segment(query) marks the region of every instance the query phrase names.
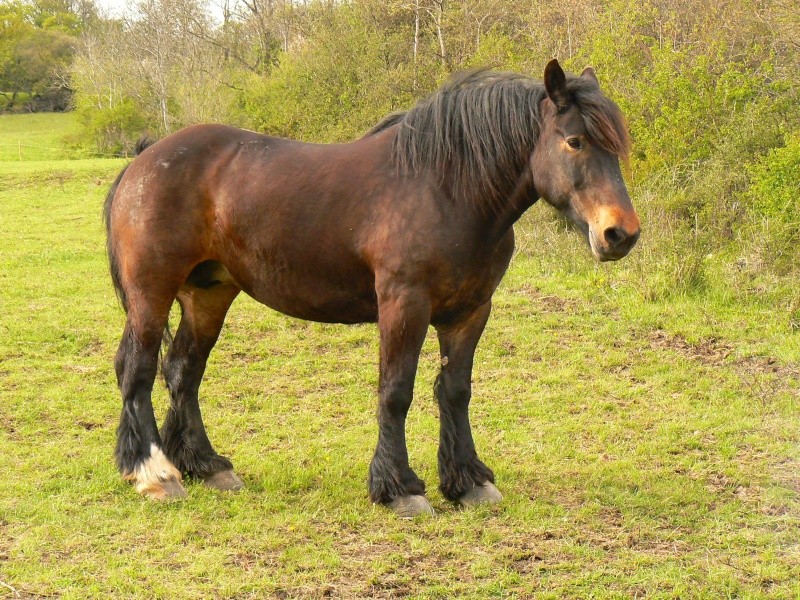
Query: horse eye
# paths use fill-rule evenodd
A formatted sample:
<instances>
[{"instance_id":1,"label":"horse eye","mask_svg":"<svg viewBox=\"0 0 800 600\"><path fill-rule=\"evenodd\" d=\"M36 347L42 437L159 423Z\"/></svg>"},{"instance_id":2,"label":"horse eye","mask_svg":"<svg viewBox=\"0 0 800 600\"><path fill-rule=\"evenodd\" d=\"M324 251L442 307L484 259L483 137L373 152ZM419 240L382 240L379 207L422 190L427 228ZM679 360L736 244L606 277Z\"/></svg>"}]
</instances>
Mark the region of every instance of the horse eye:
<instances>
[{"instance_id":1,"label":"horse eye","mask_svg":"<svg viewBox=\"0 0 800 600\"><path fill-rule=\"evenodd\" d=\"M580 139L576 137L571 137L566 140L566 141L569 146L573 149L576 150L580 150L582 147L582 143Z\"/></svg>"}]
</instances>

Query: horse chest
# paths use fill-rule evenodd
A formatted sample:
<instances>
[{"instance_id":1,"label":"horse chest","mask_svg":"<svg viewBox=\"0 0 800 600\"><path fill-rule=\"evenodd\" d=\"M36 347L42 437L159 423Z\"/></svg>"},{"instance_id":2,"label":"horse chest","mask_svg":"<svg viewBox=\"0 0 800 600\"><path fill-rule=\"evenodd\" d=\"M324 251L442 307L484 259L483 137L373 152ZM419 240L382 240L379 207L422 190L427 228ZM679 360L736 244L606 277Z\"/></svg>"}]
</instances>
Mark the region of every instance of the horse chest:
<instances>
[{"instance_id":1,"label":"horse chest","mask_svg":"<svg viewBox=\"0 0 800 600\"><path fill-rule=\"evenodd\" d=\"M492 295L502 279L508 267L513 252L514 244L513 232L510 231L495 248L465 257L461 257L452 263L449 271L442 272L435 280L435 286L432 290L432 320L434 324L459 320L463 316L468 315L491 300Z\"/></svg>"}]
</instances>

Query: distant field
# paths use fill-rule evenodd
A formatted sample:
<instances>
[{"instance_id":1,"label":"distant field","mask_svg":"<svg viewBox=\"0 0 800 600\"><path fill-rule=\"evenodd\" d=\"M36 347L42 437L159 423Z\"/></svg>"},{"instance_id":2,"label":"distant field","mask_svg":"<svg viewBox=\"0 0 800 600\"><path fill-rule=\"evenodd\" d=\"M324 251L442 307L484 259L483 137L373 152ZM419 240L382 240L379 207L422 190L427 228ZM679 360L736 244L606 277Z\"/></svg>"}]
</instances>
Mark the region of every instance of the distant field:
<instances>
[{"instance_id":1,"label":"distant field","mask_svg":"<svg viewBox=\"0 0 800 600\"><path fill-rule=\"evenodd\" d=\"M28 114L0 115L0 161L33 161L69 158L81 158L80 152L65 150L64 139L77 132L77 124L73 113L36 113Z\"/></svg>"},{"instance_id":2,"label":"distant field","mask_svg":"<svg viewBox=\"0 0 800 600\"><path fill-rule=\"evenodd\" d=\"M641 292L640 277L656 249L645 238L632 257L619 265L594 265L578 237L557 230L538 205L518 228L520 250L495 300L495 309L476 359L472 420L478 451L494 470L505 500L499 507L462 511L445 501L436 488L437 415L431 391L439 358L432 333L425 344L407 432L411 463L427 484L437 516L407 522L368 502L366 470L376 441L377 334L375 327L322 325L285 318L244 297L235 301L200 396L210 436L246 480L246 489L237 495L212 493L192 481L187 501L163 505L139 498L115 471L112 455L120 405L111 364L124 320L108 279L100 214L102 199L124 160L70 160L57 152L18 157L6 148L15 138L50 147L74 126L69 115L0 116L0 457L0 597L129 598L800 598L800 337L768 303L740 303L721 291L653 300ZM154 402L162 418L168 398L158 384Z\"/></svg>"}]
</instances>

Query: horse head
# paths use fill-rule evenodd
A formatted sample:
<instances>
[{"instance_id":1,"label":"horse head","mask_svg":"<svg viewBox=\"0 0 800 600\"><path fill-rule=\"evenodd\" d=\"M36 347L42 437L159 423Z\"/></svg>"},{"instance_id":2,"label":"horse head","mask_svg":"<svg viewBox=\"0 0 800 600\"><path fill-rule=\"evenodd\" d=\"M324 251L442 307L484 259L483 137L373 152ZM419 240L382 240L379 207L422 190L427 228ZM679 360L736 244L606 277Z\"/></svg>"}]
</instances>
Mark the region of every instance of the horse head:
<instances>
[{"instance_id":1,"label":"horse head","mask_svg":"<svg viewBox=\"0 0 800 600\"><path fill-rule=\"evenodd\" d=\"M633 207L621 173L620 160L627 156L630 144L624 120L617 106L601 93L594 71L589 67L578 77L567 77L557 61L553 59L546 67L544 74L546 94L540 105L540 134L531 157L531 168L537 194L576 224L586 237L593 253L599 261L618 260L627 255L640 237L640 220Z\"/></svg>"}]
</instances>

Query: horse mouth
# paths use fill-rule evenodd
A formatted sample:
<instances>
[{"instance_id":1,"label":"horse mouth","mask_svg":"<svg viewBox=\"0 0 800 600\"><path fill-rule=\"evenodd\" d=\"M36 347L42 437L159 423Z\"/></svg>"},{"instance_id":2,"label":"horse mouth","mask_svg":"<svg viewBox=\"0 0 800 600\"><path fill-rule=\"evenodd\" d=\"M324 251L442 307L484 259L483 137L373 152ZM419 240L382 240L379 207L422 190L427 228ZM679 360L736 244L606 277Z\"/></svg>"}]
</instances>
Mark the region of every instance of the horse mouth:
<instances>
[{"instance_id":1,"label":"horse mouth","mask_svg":"<svg viewBox=\"0 0 800 600\"><path fill-rule=\"evenodd\" d=\"M590 237L590 246L592 253L596 259L600 262L610 262L617 261L625 257L628 253L627 251L622 253L616 252L606 252L601 250L597 248Z\"/></svg>"},{"instance_id":2,"label":"horse mouth","mask_svg":"<svg viewBox=\"0 0 800 600\"><path fill-rule=\"evenodd\" d=\"M599 262L610 262L617 261L625 257L627 254L626 252L625 254L613 256L614 255L603 255L597 254L595 255Z\"/></svg>"},{"instance_id":3,"label":"horse mouth","mask_svg":"<svg viewBox=\"0 0 800 600\"><path fill-rule=\"evenodd\" d=\"M624 239L619 240L615 243L601 242L596 236L592 229L587 232L587 236L592 253L599 262L608 262L617 261L627 256L635 245L639 237L639 230L634 233L625 235Z\"/></svg>"}]
</instances>

